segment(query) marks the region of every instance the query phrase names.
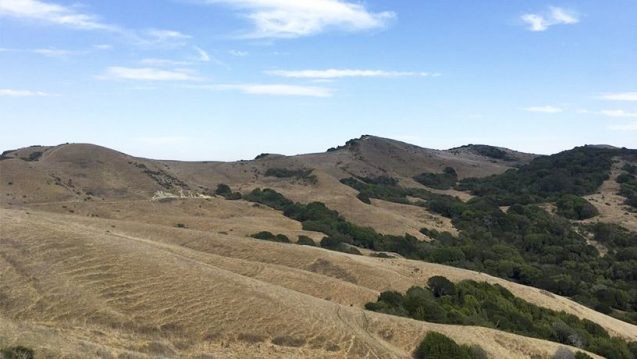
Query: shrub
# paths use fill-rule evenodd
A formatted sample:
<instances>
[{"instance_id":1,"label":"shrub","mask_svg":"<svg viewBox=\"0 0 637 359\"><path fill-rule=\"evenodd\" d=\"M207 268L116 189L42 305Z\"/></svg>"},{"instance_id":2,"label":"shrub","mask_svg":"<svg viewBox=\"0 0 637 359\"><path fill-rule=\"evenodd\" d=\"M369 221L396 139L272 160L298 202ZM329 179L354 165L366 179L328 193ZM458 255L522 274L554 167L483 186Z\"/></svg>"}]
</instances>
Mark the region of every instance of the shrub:
<instances>
[{"instance_id":1,"label":"shrub","mask_svg":"<svg viewBox=\"0 0 637 359\"><path fill-rule=\"evenodd\" d=\"M459 346L456 342L441 333L435 332L429 332L416 349L414 354L414 358L419 359L470 359L472 358L467 348Z\"/></svg>"},{"instance_id":2,"label":"shrub","mask_svg":"<svg viewBox=\"0 0 637 359\"><path fill-rule=\"evenodd\" d=\"M297 244L301 245L316 246L317 246L314 240L313 241L310 237L303 235L299 235L298 238Z\"/></svg>"},{"instance_id":3,"label":"shrub","mask_svg":"<svg viewBox=\"0 0 637 359\"><path fill-rule=\"evenodd\" d=\"M32 349L21 346L15 346L9 347L0 350L1 357L4 359L30 359L34 358L34 352Z\"/></svg>"},{"instance_id":4,"label":"shrub","mask_svg":"<svg viewBox=\"0 0 637 359\"><path fill-rule=\"evenodd\" d=\"M435 297L439 297L447 295L455 295L456 291L454 283L450 281L446 278L442 276L433 276L427 281L427 285L434 295Z\"/></svg>"},{"instance_id":5,"label":"shrub","mask_svg":"<svg viewBox=\"0 0 637 359\"><path fill-rule=\"evenodd\" d=\"M175 226L178 228L186 228L186 225L182 223L177 223Z\"/></svg>"},{"instance_id":6,"label":"shrub","mask_svg":"<svg viewBox=\"0 0 637 359\"><path fill-rule=\"evenodd\" d=\"M270 241L284 243L290 243L290 241L288 237L282 234L279 234L275 235L270 232L266 231L262 231L252 235L250 236L253 238Z\"/></svg>"},{"instance_id":7,"label":"shrub","mask_svg":"<svg viewBox=\"0 0 637 359\"><path fill-rule=\"evenodd\" d=\"M217 185L217 187L214 193L217 195L221 196L228 200L236 200L241 199L242 195L238 192L232 192L231 188L227 185L222 183Z\"/></svg>"},{"instance_id":8,"label":"shrub","mask_svg":"<svg viewBox=\"0 0 637 359\"><path fill-rule=\"evenodd\" d=\"M418 175L414 176L414 180L426 186L434 188L443 190L448 189L455 185L458 179L457 173L454 169L450 167L446 167L442 173L434 173L424 172Z\"/></svg>"},{"instance_id":9,"label":"shrub","mask_svg":"<svg viewBox=\"0 0 637 359\"><path fill-rule=\"evenodd\" d=\"M582 320L575 316L562 312L558 312L534 305L516 297L504 287L483 282L465 280L455 284L455 288L451 290L452 283L443 277L432 277L428 287L412 287L404 294L394 291L381 293L376 303L366 303L365 308L369 310L408 317L415 319L438 323L483 326L514 333L548 340L582 348L609 357L625 359L632 358L630 345L621 339L609 337L608 333L600 326L588 320ZM448 288L446 294L439 288ZM569 358L573 358L573 353L569 353Z\"/></svg>"},{"instance_id":10,"label":"shrub","mask_svg":"<svg viewBox=\"0 0 637 359\"><path fill-rule=\"evenodd\" d=\"M598 210L589 202L585 199L574 195L566 194L560 197L556 204L558 214L570 219L579 220L589 219L599 214Z\"/></svg>"},{"instance_id":11,"label":"shrub","mask_svg":"<svg viewBox=\"0 0 637 359\"><path fill-rule=\"evenodd\" d=\"M275 239L275 235L268 231L262 231L251 235L252 238L260 239L265 240L273 240Z\"/></svg>"},{"instance_id":12,"label":"shrub","mask_svg":"<svg viewBox=\"0 0 637 359\"><path fill-rule=\"evenodd\" d=\"M266 177L287 178L294 178L298 180L302 180L313 184L317 182L317 177L314 175L312 175L313 169L296 169L274 168L270 168L266 170L265 175Z\"/></svg>"}]
</instances>

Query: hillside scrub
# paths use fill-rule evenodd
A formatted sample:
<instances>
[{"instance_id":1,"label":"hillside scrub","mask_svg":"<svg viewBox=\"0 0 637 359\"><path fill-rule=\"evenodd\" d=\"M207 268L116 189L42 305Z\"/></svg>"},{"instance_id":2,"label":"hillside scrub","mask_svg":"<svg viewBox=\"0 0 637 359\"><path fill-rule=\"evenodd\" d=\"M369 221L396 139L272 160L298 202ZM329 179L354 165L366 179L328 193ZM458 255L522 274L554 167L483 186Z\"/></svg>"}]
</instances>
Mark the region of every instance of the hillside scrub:
<instances>
[{"instance_id":1,"label":"hillside scrub","mask_svg":"<svg viewBox=\"0 0 637 359\"><path fill-rule=\"evenodd\" d=\"M483 349L478 346L473 346L459 345L454 341L441 333L435 332L428 332L425 337L416 349L413 355L414 359L486 359L487 356Z\"/></svg>"},{"instance_id":2,"label":"hillside scrub","mask_svg":"<svg viewBox=\"0 0 637 359\"><path fill-rule=\"evenodd\" d=\"M557 211L558 214L566 218L576 220L582 220L592 218L599 214L598 210L589 202L585 199L575 195L563 194L556 203Z\"/></svg>"},{"instance_id":3,"label":"hillside scrub","mask_svg":"<svg viewBox=\"0 0 637 359\"><path fill-rule=\"evenodd\" d=\"M634 155L637 151L625 149L609 149L584 146L552 155L539 157L518 169L512 169L502 174L483 178L470 178L460 181L458 189L470 191L477 196L492 198L500 205L526 204L553 201L563 194L569 194L581 196L591 194L597 190L604 180L608 179L614 156L621 156Z\"/></svg>"},{"instance_id":4,"label":"hillside scrub","mask_svg":"<svg viewBox=\"0 0 637 359\"><path fill-rule=\"evenodd\" d=\"M617 177L616 182L620 184L620 188L619 195L620 195L626 198L626 204L630 205L632 208L637 209L637 178L634 173L635 173L635 166L630 165L626 164L622 169L625 170Z\"/></svg>"},{"instance_id":5,"label":"hillside scrub","mask_svg":"<svg viewBox=\"0 0 637 359\"><path fill-rule=\"evenodd\" d=\"M237 192L232 192L231 188L227 185L222 183L217 185L217 187L214 193L216 195L222 196L224 198L228 200L237 200L242 198L241 193Z\"/></svg>"},{"instance_id":6,"label":"hillside scrub","mask_svg":"<svg viewBox=\"0 0 637 359\"><path fill-rule=\"evenodd\" d=\"M620 339L610 337L602 327L595 323L586 319L580 319L573 315L536 306L516 297L502 286L467 280L455 284L443 277L437 276L429 279L426 287L412 287L404 294L392 291L384 292L379 295L377 302L365 304L366 309L431 322L446 324L484 326L526 336L549 340L588 350L609 358L632 359L631 346L637 343L630 344Z\"/></svg>"},{"instance_id":7,"label":"hillside scrub","mask_svg":"<svg viewBox=\"0 0 637 359\"><path fill-rule=\"evenodd\" d=\"M282 211L284 215L302 223L303 229L325 233L329 237L321 246L328 249L343 250L351 247L338 244L343 243L377 251L398 253L406 258L445 264L486 273L569 297L585 305L631 323L637 323L637 257L637 235L615 225L598 225L581 227L582 231L590 232L593 238L607 247L610 252L604 257L600 257L596 249L587 243L585 237L577 232L568 220L553 215L534 205L513 205L505 214L495 201L485 198L475 198L465 203L456 198L442 195L433 195L421 205L450 218L460 233L456 238L448 233L428 232L435 241L423 242L408 234L402 236L382 235L370 228L355 225L341 217L339 213L318 202L302 204L292 202L276 191L269 189L256 189L244 197ZM386 186L367 183L353 179L365 187L388 188L394 194L401 189L395 185ZM383 179L372 183L391 183L394 181Z\"/></svg>"},{"instance_id":8,"label":"hillside scrub","mask_svg":"<svg viewBox=\"0 0 637 359\"><path fill-rule=\"evenodd\" d=\"M265 175L266 177L287 178L293 178L299 180L305 181L309 183L313 184L317 183L317 177L311 173L314 171L311 169L297 169L275 168L270 168L266 170Z\"/></svg>"},{"instance_id":9,"label":"hillside scrub","mask_svg":"<svg viewBox=\"0 0 637 359\"><path fill-rule=\"evenodd\" d=\"M451 167L446 167L442 173L436 173L424 172L420 174L413 177L414 180L424 185L432 188L444 190L449 189L455 185L458 179L456 171Z\"/></svg>"},{"instance_id":10,"label":"hillside scrub","mask_svg":"<svg viewBox=\"0 0 637 359\"><path fill-rule=\"evenodd\" d=\"M32 349L21 346L15 346L11 347L0 349L0 358L7 359L34 359L34 352Z\"/></svg>"},{"instance_id":11,"label":"hillside scrub","mask_svg":"<svg viewBox=\"0 0 637 359\"><path fill-rule=\"evenodd\" d=\"M288 237L282 234L279 234L275 235L270 232L266 231L262 231L251 235L252 238L270 241L284 243L290 243L290 241Z\"/></svg>"}]
</instances>

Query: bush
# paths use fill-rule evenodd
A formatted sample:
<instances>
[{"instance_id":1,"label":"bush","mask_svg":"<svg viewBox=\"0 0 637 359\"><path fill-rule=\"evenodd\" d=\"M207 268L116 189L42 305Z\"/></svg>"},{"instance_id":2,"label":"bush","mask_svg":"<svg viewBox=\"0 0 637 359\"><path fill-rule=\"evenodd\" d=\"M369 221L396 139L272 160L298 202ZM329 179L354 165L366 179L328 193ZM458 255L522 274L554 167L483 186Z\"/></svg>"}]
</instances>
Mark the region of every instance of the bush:
<instances>
[{"instance_id":1,"label":"bush","mask_svg":"<svg viewBox=\"0 0 637 359\"><path fill-rule=\"evenodd\" d=\"M279 234L275 235L270 232L266 231L262 231L252 235L250 236L253 238L270 241L284 243L290 243L290 241L288 237L282 234Z\"/></svg>"},{"instance_id":2,"label":"bush","mask_svg":"<svg viewBox=\"0 0 637 359\"><path fill-rule=\"evenodd\" d=\"M443 277L431 277L429 287L412 287L404 294L394 291L381 293L375 303L367 303L364 308L374 311L437 323L447 324L483 326L521 335L539 338L583 348L589 351L609 357L627 359L632 358L629 353L633 348L623 340L616 338L610 338L608 333L600 326L588 320L582 320L575 316L562 312L558 312L534 305L516 297L504 287L483 282L465 280L454 285ZM569 352L569 358L575 356Z\"/></svg>"},{"instance_id":3,"label":"bush","mask_svg":"<svg viewBox=\"0 0 637 359\"><path fill-rule=\"evenodd\" d=\"M429 332L419 345L414 353L414 358L419 359L471 359L472 357L468 349L468 348L457 345L453 340L442 334L437 332Z\"/></svg>"},{"instance_id":4,"label":"bush","mask_svg":"<svg viewBox=\"0 0 637 359\"><path fill-rule=\"evenodd\" d=\"M265 240L273 240L275 237L275 235L268 231L262 231L251 235L252 238L260 239Z\"/></svg>"},{"instance_id":5,"label":"bush","mask_svg":"<svg viewBox=\"0 0 637 359\"><path fill-rule=\"evenodd\" d=\"M439 297L447 295L455 295L456 291L454 283L450 281L446 278L442 276L433 276L427 281L427 285L434 295L435 297Z\"/></svg>"},{"instance_id":6,"label":"bush","mask_svg":"<svg viewBox=\"0 0 637 359\"><path fill-rule=\"evenodd\" d=\"M317 182L317 177L314 175L312 175L313 169L296 169L274 168L270 168L266 170L265 175L266 177L287 178L294 178L300 180L306 181L313 184Z\"/></svg>"},{"instance_id":7,"label":"bush","mask_svg":"<svg viewBox=\"0 0 637 359\"><path fill-rule=\"evenodd\" d=\"M9 347L0 350L0 357L4 359L30 359L34 358L34 352L32 349L21 346L15 346Z\"/></svg>"},{"instance_id":8,"label":"bush","mask_svg":"<svg viewBox=\"0 0 637 359\"><path fill-rule=\"evenodd\" d=\"M598 209L585 199L574 195L566 194L560 197L556 204L558 214L570 219L579 220L589 219L599 214Z\"/></svg>"},{"instance_id":9,"label":"bush","mask_svg":"<svg viewBox=\"0 0 637 359\"><path fill-rule=\"evenodd\" d=\"M297 244L301 245L316 246L317 246L314 240L313 241L310 237L303 235L299 235L298 238Z\"/></svg>"},{"instance_id":10,"label":"bush","mask_svg":"<svg viewBox=\"0 0 637 359\"><path fill-rule=\"evenodd\" d=\"M413 177L414 180L426 186L434 188L443 190L448 189L454 186L458 179L457 173L454 169L450 167L446 167L442 173L434 173L424 172L420 174Z\"/></svg>"},{"instance_id":11,"label":"bush","mask_svg":"<svg viewBox=\"0 0 637 359\"><path fill-rule=\"evenodd\" d=\"M228 200L236 200L241 199L242 195L238 192L232 192L231 188L227 185L222 183L217 185L217 187L214 193L217 195L221 196Z\"/></svg>"}]
</instances>

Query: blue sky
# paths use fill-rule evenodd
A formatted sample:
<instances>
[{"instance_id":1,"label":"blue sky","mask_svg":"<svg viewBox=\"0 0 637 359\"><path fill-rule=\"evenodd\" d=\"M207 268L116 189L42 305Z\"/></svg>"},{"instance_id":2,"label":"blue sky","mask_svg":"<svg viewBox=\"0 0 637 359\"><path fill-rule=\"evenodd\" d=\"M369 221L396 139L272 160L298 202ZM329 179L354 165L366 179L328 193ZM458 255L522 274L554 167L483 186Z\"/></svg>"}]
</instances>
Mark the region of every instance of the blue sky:
<instances>
[{"instance_id":1,"label":"blue sky","mask_svg":"<svg viewBox=\"0 0 637 359\"><path fill-rule=\"evenodd\" d=\"M51 145L67 142L90 142L145 157L191 160L247 160L262 152L292 154L321 151L367 133L406 141L425 147L444 149L470 143L483 143L538 153L551 153L584 144L601 143L636 148L637 138L637 0L530 1L370 0L363 2L340 0L123 0L96 1L26 0L0 0L0 148L6 149L35 144Z\"/></svg>"}]
</instances>

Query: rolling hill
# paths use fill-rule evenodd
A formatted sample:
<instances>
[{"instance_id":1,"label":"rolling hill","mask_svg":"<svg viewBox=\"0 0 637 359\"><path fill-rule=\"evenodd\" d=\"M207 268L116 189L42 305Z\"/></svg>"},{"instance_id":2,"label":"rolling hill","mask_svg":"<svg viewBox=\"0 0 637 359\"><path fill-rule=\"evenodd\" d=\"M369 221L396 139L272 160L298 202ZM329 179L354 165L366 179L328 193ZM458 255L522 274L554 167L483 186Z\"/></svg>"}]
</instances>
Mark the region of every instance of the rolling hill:
<instances>
[{"instance_id":1,"label":"rolling hill","mask_svg":"<svg viewBox=\"0 0 637 359\"><path fill-rule=\"evenodd\" d=\"M484 194L494 180L513 172L530 173L543 157L485 145L470 145L444 151L427 149L376 136L363 136L322 153L291 156L264 154L251 161L225 162L189 162L143 159L91 144L66 144L52 147L36 146L3 152L0 163L0 347L26 346L42 357L215 357L408 358L427 332L437 331L462 344L480 346L491 358L549 358L561 350L609 352L583 343L555 340L482 326L435 323L365 310L365 304L376 301L380 293L390 291L404 292L413 286L424 286L431 277L443 276L456 283L465 280L490 283L533 305L593 322L610 337L628 343L637 341L637 326L624 316L631 308L600 310L580 296L555 293L493 270L488 263L479 267L468 260L468 247L459 245L467 260L433 263L428 255L448 250L440 246L476 238L475 223L466 222L470 212L481 219ZM563 237L578 242L575 230L590 231L588 241L601 241L588 226L595 222L617 223L633 231L637 218L618 197L604 207L597 204L618 192L613 184L624 164L635 162L632 152L604 154L620 161L608 168L607 178L590 193L581 193L599 208L600 215L584 220L563 219L548 194L526 207L546 206L541 222L574 227ZM451 167L459 184L442 189L424 185L414 178L426 172L435 178ZM256 188L271 189L294 205L282 209L249 196ZM304 207L319 201L329 210L338 211L338 225L329 228L316 224L323 214ZM379 241L407 241L428 256L415 258L409 251L378 250ZM602 261L633 249L613 243L596 243L609 252L594 254ZM450 215L431 206L432 202L453 200L457 206L468 206L461 215ZM286 236L292 243L279 243L251 238L256 233L265 231ZM325 236L339 238L350 253L320 247ZM494 203L503 220L515 215L517 208ZM226 184L242 199L227 199L217 186ZM310 239L316 246L294 244L301 235ZM373 244L365 245L358 228L374 238ZM611 289L631 287L630 277ZM370 196L361 200L362 187ZM521 254L532 267L531 257Z\"/></svg>"}]
</instances>

